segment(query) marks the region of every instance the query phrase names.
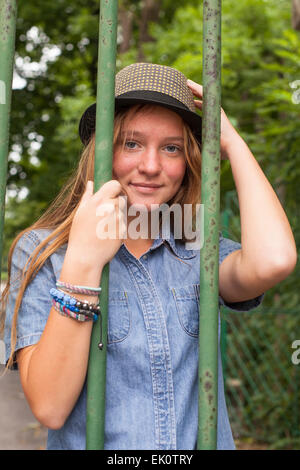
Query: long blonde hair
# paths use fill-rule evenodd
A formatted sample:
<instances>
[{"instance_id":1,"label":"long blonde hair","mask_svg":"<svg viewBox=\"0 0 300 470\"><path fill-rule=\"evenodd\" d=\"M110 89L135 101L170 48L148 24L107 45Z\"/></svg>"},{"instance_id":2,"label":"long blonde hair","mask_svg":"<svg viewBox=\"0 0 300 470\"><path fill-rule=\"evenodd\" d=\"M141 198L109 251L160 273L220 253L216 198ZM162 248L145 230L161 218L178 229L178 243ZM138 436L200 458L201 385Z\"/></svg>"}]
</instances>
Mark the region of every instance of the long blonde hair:
<instances>
[{"instance_id":1,"label":"long blonde hair","mask_svg":"<svg viewBox=\"0 0 300 470\"><path fill-rule=\"evenodd\" d=\"M74 216L86 187L87 181L94 179L95 134L93 135L81 154L78 166L52 203L39 219L29 227L19 233L10 247L8 255L8 280L1 297L0 322L0 332L4 330L5 314L10 288L14 286L15 279L11 280L11 262L15 246L21 237L32 230L47 229L52 231L33 251L27 261L21 273L21 281L14 308L11 329L11 352L6 368L11 368L14 362L14 355L17 336L17 327L18 313L26 287L33 280L48 258L62 246L68 242L70 231ZM196 140L188 125L183 121L184 152L186 159L186 172L180 189L169 204L192 204L194 215L196 206L200 202L201 188L201 153L199 145ZM115 116L114 131L114 146L122 131L125 120L142 109L153 105L138 105L133 108L121 111Z\"/></svg>"}]
</instances>

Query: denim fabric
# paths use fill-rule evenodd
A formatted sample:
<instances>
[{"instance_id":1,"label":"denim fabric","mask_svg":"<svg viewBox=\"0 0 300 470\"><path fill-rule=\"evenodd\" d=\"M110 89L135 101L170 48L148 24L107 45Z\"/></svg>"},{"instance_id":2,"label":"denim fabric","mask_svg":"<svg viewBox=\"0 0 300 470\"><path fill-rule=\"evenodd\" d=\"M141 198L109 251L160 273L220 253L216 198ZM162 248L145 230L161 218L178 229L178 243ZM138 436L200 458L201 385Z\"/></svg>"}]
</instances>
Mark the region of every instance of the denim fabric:
<instances>
[{"instance_id":1,"label":"denim fabric","mask_svg":"<svg viewBox=\"0 0 300 470\"><path fill-rule=\"evenodd\" d=\"M196 448L198 415L198 385L197 381L198 367L198 313L200 262L200 250L186 250L185 245L171 236L167 239L157 238L145 255L137 259L122 245L110 265L108 327L105 441L105 449L130 449L175 450ZM44 329L51 306L50 290L59 278L66 249L65 245L52 254L26 290L19 313L17 343L17 349L37 343ZM85 449L86 403L86 384L75 406L62 429L48 431L48 449ZM218 401L218 428L217 443L218 449L235 449L225 402L220 352L219 350ZM22 237L15 248L12 260L12 277L24 266L30 253L50 232L41 228ZM7 359L10 352L10 326L18 282L11 292L8 303L5 336ZM220 234L219 263L230 253L241 248L240 244L225 238ZM263 299L263 295L254 299L227 305L233 310L246 311L259 305ZM225 304L224 300L219 296L219 304Z\"/></svg>"}]
</instances>

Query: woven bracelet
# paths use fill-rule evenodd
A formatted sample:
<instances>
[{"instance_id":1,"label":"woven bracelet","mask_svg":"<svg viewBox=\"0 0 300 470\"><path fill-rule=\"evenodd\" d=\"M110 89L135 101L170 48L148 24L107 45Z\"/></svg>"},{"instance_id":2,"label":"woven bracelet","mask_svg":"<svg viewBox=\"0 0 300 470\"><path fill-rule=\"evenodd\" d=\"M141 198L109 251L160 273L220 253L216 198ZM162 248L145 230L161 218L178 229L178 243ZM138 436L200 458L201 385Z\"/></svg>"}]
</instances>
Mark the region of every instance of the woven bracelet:
<instances>
[{"instance_id":1,"label":"woven bracelet","mask_svg":"<svg viewBox=\"0 0 300 470\"><path fill-rule=\"evenodd\" d=\"M67 291L71 293L77 293L89 295L98 296L102 289L99 286L98 288L94 287L82 286L72 285L59 280L56 281L56 286L62 288Z\"/></svg>"}]
</instances>

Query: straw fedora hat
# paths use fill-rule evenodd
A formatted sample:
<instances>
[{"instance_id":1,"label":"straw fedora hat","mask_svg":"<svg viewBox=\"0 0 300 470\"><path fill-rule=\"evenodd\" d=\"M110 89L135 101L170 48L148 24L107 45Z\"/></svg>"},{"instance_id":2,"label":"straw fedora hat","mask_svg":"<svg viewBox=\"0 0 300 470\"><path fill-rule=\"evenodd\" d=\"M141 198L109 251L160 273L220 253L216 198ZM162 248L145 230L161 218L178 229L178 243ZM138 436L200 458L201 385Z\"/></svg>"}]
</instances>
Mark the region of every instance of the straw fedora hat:
<instances>
[{"instance_id":1,"label":"straw fedora hat","mask_svg":"<svg viewBox=\"0 0 300 470\"><path fill-rule=\"evenodd\" d=\"M202 118L197 113L192 92L187 85L187 79L182 73L175 69L167 66L148 63L135 63L124 68L116 74L115 87L115 108L116 112L123 108L127 108L134 105L141 104L154 104L163 106L179 114L190 127L198 142L201 143ZM87 144L91 136L95 131L96 107L96 102L88 107L81 117L79 125L79 136L84 145Z\"/></svg>"}]
</instances>

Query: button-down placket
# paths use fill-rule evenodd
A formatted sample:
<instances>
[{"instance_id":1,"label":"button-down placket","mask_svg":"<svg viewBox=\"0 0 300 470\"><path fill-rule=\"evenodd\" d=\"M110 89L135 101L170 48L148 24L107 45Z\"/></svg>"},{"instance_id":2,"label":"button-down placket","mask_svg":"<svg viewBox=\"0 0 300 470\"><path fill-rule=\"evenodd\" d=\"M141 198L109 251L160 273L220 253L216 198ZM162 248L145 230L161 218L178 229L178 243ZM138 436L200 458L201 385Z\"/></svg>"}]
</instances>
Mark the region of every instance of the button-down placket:
<instances>
[{"instance_id":1,"label":"button-down placket","mask_svg":"<svg viewBox=\"0 0 300 470\"><path fill-rule=\"evenodd\" d=\"M135 286L138 296L146 328L146 332L148 341L149 359L152 380L155 434L155 449L176 449L176 426L171 356L166 323L162 306L158 292L152 279L150 273L146 267L151 251L161 245L162 241L156 240L150 250L143 256L143 260L138 260L128 251L124 245L121 250L120 255L129 272L132 282Z\"/></svg>"}]
</instances>

